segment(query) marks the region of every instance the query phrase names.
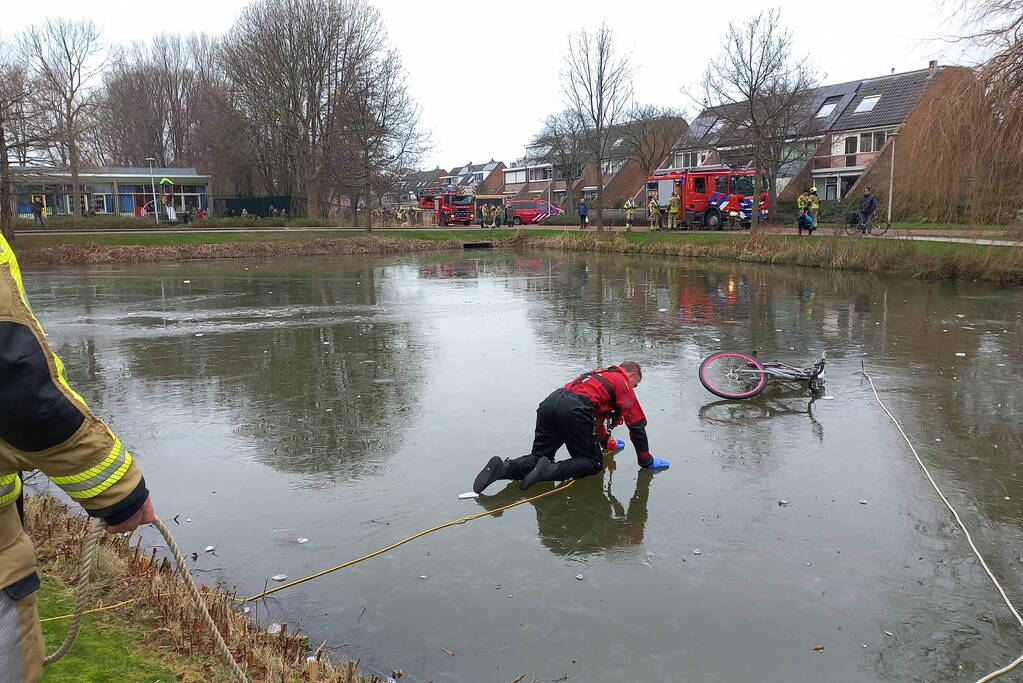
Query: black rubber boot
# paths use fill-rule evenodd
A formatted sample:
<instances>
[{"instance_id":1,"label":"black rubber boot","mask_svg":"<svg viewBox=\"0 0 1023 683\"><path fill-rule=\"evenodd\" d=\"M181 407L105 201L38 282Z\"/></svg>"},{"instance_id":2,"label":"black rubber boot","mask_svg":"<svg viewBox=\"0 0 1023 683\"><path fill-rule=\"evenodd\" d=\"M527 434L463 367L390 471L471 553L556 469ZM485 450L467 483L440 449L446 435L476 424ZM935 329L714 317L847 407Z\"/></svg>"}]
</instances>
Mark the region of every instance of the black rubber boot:
<instances>
[{"instance_id":1,"label":"black rubber boot","mask_svg":"<svg viewBox=\"0 0 1023 683\"><path fill-rule=\"evenodd\" d=\"M520 484L520 490L526 490L534 484L541 481L556 481L561 479L559 466L555 464L547 457L540 457L534 467L522 480Z\"/></svg>"},{"instance_id":2,"label":"black rubber boot","mask_svg":"<svg viewBox=\"0 0 1023 683\"><path fill-rule=\"evenodd\" d=\"M473 486L473 491L478 494L482 493L487 487L495 481L502 479L508 479L506 462L497 456L493 456L479 473L475 479Z\"/></svg>"}]
</instances>

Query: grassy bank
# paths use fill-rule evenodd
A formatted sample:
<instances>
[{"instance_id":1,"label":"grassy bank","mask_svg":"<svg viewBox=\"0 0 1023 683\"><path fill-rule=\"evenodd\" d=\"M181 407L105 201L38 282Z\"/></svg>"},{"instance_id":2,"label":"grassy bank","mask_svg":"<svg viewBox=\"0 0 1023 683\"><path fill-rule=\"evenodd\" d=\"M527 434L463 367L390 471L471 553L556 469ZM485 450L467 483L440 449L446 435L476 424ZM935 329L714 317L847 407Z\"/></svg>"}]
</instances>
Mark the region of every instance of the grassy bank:
<instances>
[{"instance_id":1,"label":"grassy bank","mask_svg":"<svg viewBox=\"0 0 1023 683\"><path fill-rule=\"evenodd\" d=\"M428 239L399 236L368 236L358 233L341 237L335 232L330 238L312 236L308 233L275 233L269 237L266 233L214 234L190 233L176 234L142 233L137 235L73 235L65 239L55 236L20 238L15 248L21 261L27 265L60 265L123 262L130 263L200 259L268 257L298 255L314 256L325 255L399 254L462 248L462 241L437 237Z\"/></svg>"},{"instance_id":2,"label":"grassy bank","mask_svg":"<svg viewBox=\"0 0 1023 683\"><path fill-rule=\"evenodd\" d=\"M396 254L460 249L464 241L493 241L498 248L542 248L613 253L651 254L840 269L923 279L983 280L1010 284L1023 283L1023 248L823 235L812 237L769 235L752 236L735 232L706 233L664 232L602 233L553 230L392 230L382 233L312 231L308 232L166 233L22 236L17 243L18 256L28 265L132 262L297 255Z\"/></svg>"},{"instance_id":3,"label":"grassy bank","mask_svg":"<svg viewBox=\"0 0 1023 683\"><path fill-rule=\"evenodd\" d=\"M101 544L95 570L93 596L87 608L133 599L139 600L118 609L85 616L77 644L65 658L46 668L44 681L104 682L109 681L229 681L229 672L217 656L211 638L191 604L181 578L154 552L126 539L107 536ZM317 661L308 662L309 640L300 634L290 633L286 624L278 634L271 634L239 612L224 595L203 586L212 615L234 655L252 680L315 681L338 683L384 683L378 676L367 680L357 675L358 662L346 660L331 664L316 647ZM49 495L37 494L26 500L26 526L36 545L40 572L44 579L40 594L40 615L42 619L71 612L74 602L72 586L76 580L84 537L89 533L89 521ZM48 652L56 649L67 631L69 620L43 622Z\"/></svg>"}]
</instances>

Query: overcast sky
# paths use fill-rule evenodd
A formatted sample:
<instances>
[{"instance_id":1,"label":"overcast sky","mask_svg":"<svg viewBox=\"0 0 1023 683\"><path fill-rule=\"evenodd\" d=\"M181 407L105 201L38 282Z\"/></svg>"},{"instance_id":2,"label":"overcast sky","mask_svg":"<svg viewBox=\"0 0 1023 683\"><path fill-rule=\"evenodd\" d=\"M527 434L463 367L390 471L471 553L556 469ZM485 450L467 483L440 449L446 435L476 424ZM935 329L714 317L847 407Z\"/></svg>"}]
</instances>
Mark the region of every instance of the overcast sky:
<instances>
[{"instance_id":1,"label":"overcast sky","mask_svg":"<svg viewBox=\"0 0 1023 683\"><path fill-rule=\"evenodd\" d=\"M494 160L509 162L519 156L545 116L563 107L560 73L568 35L582 28L592 29L606 19L634 68L636 101L692 110L692 103L681 90L696 87L709 57L718 53L730 20L739 23L758 10L750 3L695 3L667 0L637 4L620 0L525 0L484 3L449 3L373 0L387 26L392 43L402 51L411 89L422 109L422 126L430 132L431 150L424 156L422 168L443 167ZM961 30L961 22L951 10L955 5L924 0L860 0L846 5L798 0L784 0L773 5L780 8L782 21L796 32L799 49L808 53L828 84L927 67L932 58L943 64L964 62L960 47L941 39ZM220 34L228 29L246 0L176 0L170 6L115 0L49 0L42 4L3 0L1 31L9 38L30 24L51 16L92 17L110 43L144 40L158 32L202 32ZM438 7L436 15L423 12L426 7Z\"/></svg>"}]
</instances>

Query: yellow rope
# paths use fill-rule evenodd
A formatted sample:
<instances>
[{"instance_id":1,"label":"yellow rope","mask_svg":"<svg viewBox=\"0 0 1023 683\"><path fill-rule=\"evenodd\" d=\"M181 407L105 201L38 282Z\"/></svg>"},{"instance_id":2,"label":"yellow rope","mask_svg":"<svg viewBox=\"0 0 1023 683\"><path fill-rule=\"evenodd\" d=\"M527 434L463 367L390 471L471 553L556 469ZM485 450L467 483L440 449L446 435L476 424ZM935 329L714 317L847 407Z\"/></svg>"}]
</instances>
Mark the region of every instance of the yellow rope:
<instances>
[{"instance_id":1,"label":"yellow rope","mask_svg":"<svg viewBox=\"0 0 1023 683\"><path fill-rule=\"evenodd\" d=\"M433 532L452 526L465 523L482 517L491 515L550 495L564 490L574 484L576 480L570 480L560 486L544 493L517 501L494 509L473 514L450 521L419 532L373 552L321 571L247 597L241 598L220 594L206 594L206 598L217 596L242 604L250 602L280 591L346 568L384 553ZM82 614L97 613L116 609L146 598L135 598L83 611ZM67 619L73 617L74 613L40 619L42 623Z\"/></svg>"}]
</instances>

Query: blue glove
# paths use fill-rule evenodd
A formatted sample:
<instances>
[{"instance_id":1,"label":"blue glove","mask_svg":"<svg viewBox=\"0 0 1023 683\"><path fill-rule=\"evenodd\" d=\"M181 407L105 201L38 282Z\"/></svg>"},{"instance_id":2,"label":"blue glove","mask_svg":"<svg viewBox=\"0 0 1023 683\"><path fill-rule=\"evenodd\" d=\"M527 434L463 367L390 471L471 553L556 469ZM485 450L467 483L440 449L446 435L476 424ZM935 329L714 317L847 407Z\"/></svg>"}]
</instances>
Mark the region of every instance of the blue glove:
<instances>
[{"instance_id":1,"label":"blue glove","mask_svg":"<svg viewBox=\"0 0 1023 683\"><path fill-rule=\"evenodd\" d=\"M645 468L650 469L666 469L670 467L670 463L666 460L653 456L652 457L652 463Z\"/></svg>"},{"instance_id":2,"label":"blue glove","mask_svg":"<svg viewBox=\"0 0 1023 683\"><path fill-rule=\"evenodd\" d=\"M613 452L617 453L625 448L626 444L624 440L620 439L615 439L615 448Z\"/></svg>"}]
</instances>

